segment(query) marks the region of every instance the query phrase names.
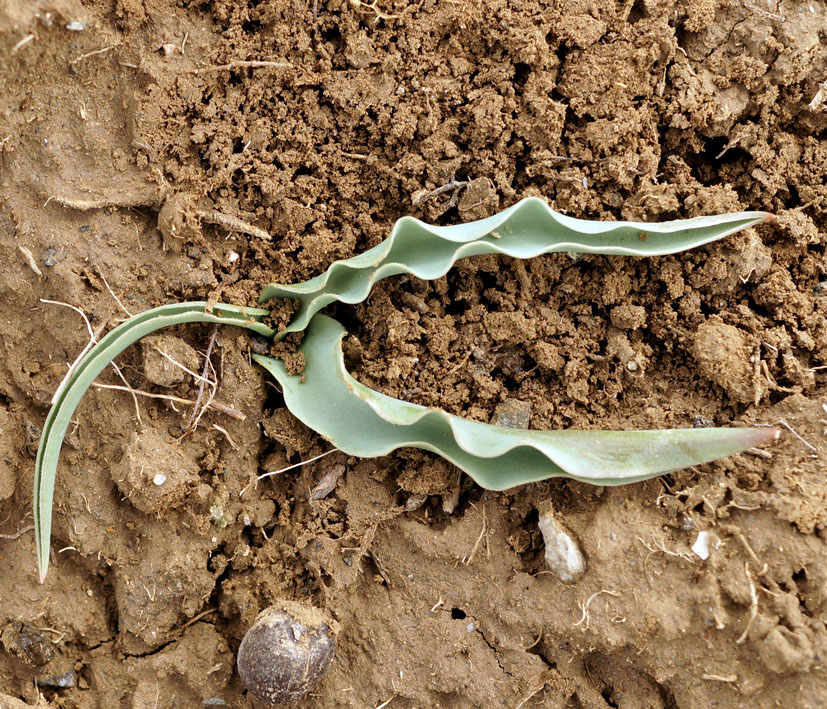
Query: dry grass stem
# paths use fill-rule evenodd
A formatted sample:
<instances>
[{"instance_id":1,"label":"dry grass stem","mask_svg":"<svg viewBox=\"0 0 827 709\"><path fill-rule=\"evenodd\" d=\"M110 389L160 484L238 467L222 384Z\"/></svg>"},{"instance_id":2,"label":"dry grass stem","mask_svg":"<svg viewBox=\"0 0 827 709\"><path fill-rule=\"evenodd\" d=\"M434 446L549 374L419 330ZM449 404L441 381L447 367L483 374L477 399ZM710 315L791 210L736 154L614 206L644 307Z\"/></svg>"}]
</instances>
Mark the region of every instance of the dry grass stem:
<instances>
[{"instance_id":1,"label":"dry grass stem","mask_svg":"<svg viewBox=\"0 0 827 709\"><path fill-rule=\"evenodd\" d=\"M515 707L515 709L520 709L532 698L545 689L546 683L544 683L534 690L520 701Z\"/></svg>"},{"instance_id":2,"label":"dry grass stem","mask_svg":"<svg viewBox=\"0 0 827 709\"><path fill-rule=\"evenodd\" d=\"M204 370L200 379L199 391L196 399L196 404L186 428L188 431L192 431L197 425L206 407L199 409L203 396L205 383L210 383L212 390L211 396L209 400L211 402L214 397L217 387L217 383L207 378L208 368L212 370L212 366L210 358L215 341L218 328L214 325L210 338L205 356ZM194 375L197 379L199 375Z\"/></svg>"},{"instance_id":3,"label":"dry grass stem","mask_svg":"<svg viewBox=\"0 0 827 709\"><path fill-rule=\"evenodd\" d=\"M816 454L818 454L818 449L801 436L792 426L783 419L781 419L772 423L766 424L755 424L756 426L771 427L779 425L783 426L808 448Z\"/></svg>"},{"instance_id":4,"label":"dry grass stem","mask_svg":"<svg viewBox=\"0 0 827 709\"><path fill-rule=\"evenodd\" d=\"M8 539L12 540L16 539L20 537L24 534L34 529L34 525L28 525L20 529L16 533L10 534L0 534L0 539Z\"/></svg>"},{"instance_id":5,"label":"dry grass stem","mask_svg":"<svg viewBox=\"0 0 827 709\"><path fill-rule=\"evenodd\" d=\"M758 613L758 601L756 589L749 568L749 562L744 563L745 572L749 585L751 602L749 618L745 628L741 635L736 641L736 645L740 645L744 643L747 638L749 630Z\"/></svg>"},{"instance_id":6,"label":"dry grass stem","mask_svg":"<svg viewBox=\"0 0 827 709\"><path fill-rule=\"evenodd\" d=\"M123 391L131 391L136 395L145 397L165 400L186 405L195 405L195 401L188 399L171 395L151 393L138 389L131 389L123 386L103 384L95 382L92 386L96 388ZM235 419L242 421L246 420L246 415L239 411L225 404L213 401L209 403L208 407L218 412L229 416Z\"/></svg>"},{"instance_id":7,"label":"dry grass stem","mask_svg":"<svg viewBox=\"0 0 827 709\"><path fill-rule=\"evenodd\" d=\"M236 217L224 214L215 210L196 210L196 215L204 222L219 225L224 227L231 231L235 231L260 238L271 242L272 238L269 233Z\"/></svg>"},{"instance_id":8,"label":"dry grass stem","mask_svg":"<svg viewBox=\"0 0 827 709\"><path fill-rule=\"evenodd\" d=\"M338 451L339 449L335 448L306 460L286 467L279 470L267 472L257 477L240 491L239 496L240 499L250 486L251 483L255 487L257 486L257 482L267 477L274 476L305 465Z\"/></svg>"},{"instance_id":9,"label":"dry grass stem","mask_svg":"<svg viewBox=\"0 0 827 709\"><path fill-rule=\"evenodd\" d=\"M31 33L20 40L15 44L11 50L10 54L13 55L17 53L21 48L30 42L35 39L36 35Z\"/></svg>"},{"instance_id":10,"label":"dry grass stem","mask_svg":"<svg viewBox=\"0 0 827 709\"><path fill-rule=\"evenodd\" d=\"M132 397L135 409L136 415L139 425L142 425L142 421L136 391L129 384L118 365L113 361L109 363L115 370L124 385L125 390L129 392Z\"/></svg>"},{"instance_id":11,"label":"dry grass stem","mask_svg":"<svg viewBox=\"0 0 827 709\"><path fill-rule=\"evenodd\" d=\"M727 683L733 683L737 681L738 677L734 674L722 676L713 674L702 674L702 679L710 681L715 681Z\"/></svg>"},{"instance_id":12,"label":"dry grass stem","mask_svg":"<svg viewBox=\"0 0 827 709\"><path fill-rule=\"evenodd\" d=\"M487 517L485 506L483 506L482 513L482 529L469 555L461 560L465 566L470 565L474 558L480 545L488 530Z\"/></svg>"},{"instance_id":13,"label":"dry grass stem","mask_svg":"<svg viewBox=\"0 0 827 709\"><path fill-rule=\"evenodd\" d=\"M374 0L369 5L359 0L350 0L351 6L360 11L364 12L363 8L374 12L376 21L381 20L399 19L400 15L394 15L385 13L380 10L377 5L378 0Z\"/></svg>"},{"instance_id":14,"label":"dry grass stem","mask_svg":"<svg viewBox=\"0 0 827 709\"><path fill-rule=\"evenodd\" d=\"M620 593L605 589L601 589L601 590L593 594L583 603L578 602L578 606L581 608L582 614L580 620L573 624L573 627L577 627L585 622L584 630L589 629L590 620L589 607L593 600L601 594L605 594L616 597L620 597Z\"/></svg>"},{"instance_id":15,"label":"dry grass stem","mask_svg":"<svg viewBox=\"0 0 827 709\"><path fill-rule=\"evenodd\" d=\"M103 281L105 286L112 297L121 309L128 317L132 317L133 315L124 305L118 297L113 291L104 275L102 270L100 267L96 266L99 275Z\"/></svg>"},{"instance_id":16,"label":"dry grass stem","mask_svg":"<svg viewBox=\"0 0 827 709\"><path fill-rule=\"evenodd\" d=\"M139 195L132 197L128 195L116 198L85 199L81 199L56 195L50 195L42 207L47 206L51 201L55 201L60 205L69 208L85 211L110 207L143 207L156 205L156 200L151 200L144 196Z\"/></svg>"},{"instance_id":17,"label":"dry grass stem","mask_svg":"<svg viewBox=\"0 0 827 709\"><path fill-rule=\"evenodd\" d=\"M69 64L72 65L76 64L90 57L102 54L111 50L119 45L115 44L85 53L70 61Z\"/></svg>"},{"instance_id":18,"label":"dry grass stem","mask_svg":"<svg viewBox=\"0 0 827 709\"><path fill-rule=\"evenodd\" d=\"M234 442L232 438L225 428L222 427L217 424L212 424L212 428L218 431L223 434L229 443L232 448L237 451L241 448Z\"/></svg>"},{"instance_id":19,"label":"dry grass stem","mask_svg":"<svg viewBox=\"0 0 827 709\"><path fill-rule=\"evenodd\" d=\"M29 266L38 276L42 277L43 275L37 264L31 251L26 247L18 244L18 249L24 256L27 260Z\"/></svg>"}]
</instances>

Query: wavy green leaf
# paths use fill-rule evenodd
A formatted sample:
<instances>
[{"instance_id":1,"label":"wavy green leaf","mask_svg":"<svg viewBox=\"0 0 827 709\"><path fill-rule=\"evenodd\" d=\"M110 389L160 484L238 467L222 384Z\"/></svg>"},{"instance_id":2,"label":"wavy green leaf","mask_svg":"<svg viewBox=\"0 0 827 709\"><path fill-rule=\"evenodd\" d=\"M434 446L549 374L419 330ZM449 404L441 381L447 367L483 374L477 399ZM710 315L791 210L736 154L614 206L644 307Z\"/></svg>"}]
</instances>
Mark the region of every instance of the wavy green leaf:
<instances>
[{"instance_id":1,"label":"wavy green leaf","mask_svg":"<svg viewBox=\"0 0 827 709\"><path fill-rule=\"evenodd\" d=\"M620 221L600 222L572 218L553 211L541 198L527 198L489 218L464 224L445 227L430 225L411 217L403 217L397 221L389 237L373 248L349 259L334 262L324 273L307 281L295 284L271 284L262 291L259 303L278 298L298 300L299 307L285 332L295 332L305 329L313 315L328 304L337 301L353 304L365 300L376 281L405 272L428 281L446 274L458 259L481 254L502 254L525 259L552 252L566 252L646 256L671 254L709 243L774 216L765 212L745 212L672 221L658 224Z\"/></svg>"},{"instance_id":2,"label":"wavy green leaf","mask_svg":"<svg viewBox=\"0 0 827 709\"><path fill-rule=\"evenodd\" d=\"M747 429L622 432L527 432L499 429L393 399L360 385L345 372L340 351L341 325L315 313L326 304L338 300L352 304L365 299L376 280L406 272L428 280L444 275L458 258L486 253L501 253L524 259L553 251L624 254L641 256L671 253L707 243L772 216L760 211L684 220L657 225L627 222L601 223L573 219L553 212L541 201L532 197L488 219L452 227L434 227L407 217L398 221L388 239L362 255L332 264L327 272L302 284L267 286L259 301L288 297L300 301L300 307L285 333L310 328L301 347L308 360L305 385L288 375L279 361L256 357L284 386L288 409L347 453L368 456L382 455L401 446L414 446L438 452L468 472L483 486L498 489L562 474L603 485L631 482L732 453L773 438L774 429ZM84 392L101 372L120 352L143 336L164 327L191 322L208 322L246 327L268 337L281 336L263 323L268 310L196 302L166 305L134 316L107 334L73 365L57 390L43 428L35 465L34 510L38 562L41 582L48 571L54 485L60 450L69 423Z\"/></svg>"},{"instance_id":3,"label":"wavy green leaf","mask_svg":"<svg viewBox=\"0 0 827 709\"><path fill-rule=\"evenodd\" d=\"M383 456L400 447L415 447L434 452L460 467L485 489L500 490L561 475L598 485L615 485L639 481L743 451L776 438L779 432L770 428L686 429L643 431L529 431L505 428L464 419L438 410L398 400L366 387L346 372L340 343L346 330L334 319L318 314L310 322L300 350L307 361L302 375L289 375L282 361L254 354L254 360L267 369L281 385L286 404L291 413L339 449L351 455L365 457Z\"/></svg>"}]
</instances>

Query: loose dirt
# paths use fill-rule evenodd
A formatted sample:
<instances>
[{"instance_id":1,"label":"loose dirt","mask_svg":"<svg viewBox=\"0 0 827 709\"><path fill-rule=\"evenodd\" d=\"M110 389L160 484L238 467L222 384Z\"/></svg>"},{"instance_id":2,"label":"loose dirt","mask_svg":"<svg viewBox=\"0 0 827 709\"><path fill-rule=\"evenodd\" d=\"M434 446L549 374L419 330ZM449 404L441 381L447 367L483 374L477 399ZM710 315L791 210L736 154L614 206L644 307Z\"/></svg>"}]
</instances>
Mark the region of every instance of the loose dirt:
<instances>
[{"instance_id":1,"label":"loose dirt","mask_svg":"<svg viewBox=\"0 0 827 709\"><path fill-rule=\"evenodd\" d=\"M89 0L0 3L0 479L0 707L261 707L245 694L233 664L241 638L261 610L283 598L322 607L340 626L336 659L326 678L301 707L817 707L827 693L827 485L823 477L827 397L827 183L827 9L819 2L516 0L362 0ZM405 213L443 224L485 217L529 195L544 196L556 210L581 218L661 220L751 208L775 212L777 220L689 253L645 260L557 254L522 262L493 257L469 258L434 283L401 277L381 282L366 303L329 309L348 327L345 355L355 377L392 395L486 422L514 416L536 428L653 428L783 422L784 437L771 447L640 484L604 489L558 479L501 493L485 492L433 455L408 449L382 459L360 460L337 453L257 482L255 477L325 453L330 445L290 417L276 388L248 358L267 344L231 328L217 329L210 358L220 385L197 430L185 437L191 406L110 389L89 390L66 437L56 488L52 570L38 585L31 518L33 457L52 393L89 336L80 315L47 299L79 307L101 333L132 313L182 299L252 304L263 284L303 280L381 241ZM130 388L195 401L199 383L158 355L160 349L201 370L213 329L193 324L126 351L117 361ZM579 540L589 568L576 584L564 586L545 570L537 510L551 507ZM701 530L711 533L710 557L704 562L689 550ZM100 381L124 386L111 368Z\"/></svg>"}]
</instances>

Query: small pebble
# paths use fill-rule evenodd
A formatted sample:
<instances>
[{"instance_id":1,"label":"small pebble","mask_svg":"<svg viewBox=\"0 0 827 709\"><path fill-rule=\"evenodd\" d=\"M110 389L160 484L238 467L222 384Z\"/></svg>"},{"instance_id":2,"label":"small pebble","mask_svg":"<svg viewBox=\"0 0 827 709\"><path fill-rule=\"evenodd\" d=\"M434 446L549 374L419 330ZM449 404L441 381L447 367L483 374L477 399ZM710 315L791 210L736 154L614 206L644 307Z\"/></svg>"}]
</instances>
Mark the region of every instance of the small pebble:
<instances>
[{"instance_id":1,"label":"small pebble","mask_svg":"<svg viewBox=\"0 0 827 709\"><path fill-rule=\"evenodd\" d=\"M414 493L409 496L405 503L405 509L408 513L414 511L418 509L427 501L428 497L427 495Z\"/></svg>"},{"instance_id":2,"label":"small pebble","mask_svg":"<svg viewBox=\"0 0 827 709\"><path fill-rule=\"evenodd\" d=\"M44 266L51 268L65 259L66 255L65 250L63 249L58 250L53 247L47 247L42 254L42 259Z\"/></svg>"},{"instance_id":3,"label":"small pebble","mask_svg":"<svg viewBox=\"0 0 827 709\"><path fill-rule=\"evenodd\" d=\"M573 584L586 572L586 561L573 536L565 526L555 516L551 508L547 506L545 511L541 510L538 525L544 540L546 565L554 572L563 583Z\"/></svg>"},{"instance_id":4,"label":"small pebble","mask_svg":"<svg viewBox=\"0 0 827 709\"><path fill-rule=\"evenodd\" d=\"M161 473L157 473L153 478L153 483L158 486L160 486L164 484L167 478L166 474Z\"/></svg>"},{"instance_id":5,"label":"small pebble","mask_svg":"<svg viewBox=\"0 0 827 709\"><path fill-rule=\"evenodd\" d=\"M491 420L492 424L503 427L517 429L528 429L530 424L531 410L531 403L512 398L508 398L503 402L495 407L495 411Z\"/></svg>"},{"instance_id":6,"label":"small pebble","mask_svg":"<svg viewBox=\"0 0 827 709\"><path fill-rule=\"evenodd\" d=\"M696 540L692 546L691 549L697 556L703 560L708 559L710 554L709 548L710 544L710 534L706 530L698 533Z\"/></svg>"},{"instance_id":7,"label":"small pebble","mask_svg":"<svg viewBox=\"0 0 827 709\"><path fill-rule=\"evenodd\" d=\"M70 31L80 31L84 30L86 26L86 22L75 21L71 21L66 24L66 29Z\"/></svg>"},{"instance_id":8,"label":"small pebble","mask_svg":"<svg viewBox=\"0 0 827 709\"><path fill-rule=\"evenodd\" d=\"M271 345L271 342L265 338L258 335L250 337L250 348L257 354L266 354Z\"/></svg>"},{"instance_id":9,"label":"small pebble","mask_svg":"<svg viewBox=\"0 0 827 709\"><path fill-rule=\"evenodd\" d=\"M56 655L53 644L45 634L33 626L19 621L11 621L0 631L0 643L6 652L31 666L39 666L50 662Z\"/></svg>"},{"instance_id":10,"label":"small pebble","mask_svg":"<svg viewBox=\"0 0 827 709\"><path fill-rule=\"evenodd\" d=\"M63 674L36 680L39 687L57 688L62 689L76 687L76 675L74 669L70 669L69 671Z\"/></svg>"}]
</instances>

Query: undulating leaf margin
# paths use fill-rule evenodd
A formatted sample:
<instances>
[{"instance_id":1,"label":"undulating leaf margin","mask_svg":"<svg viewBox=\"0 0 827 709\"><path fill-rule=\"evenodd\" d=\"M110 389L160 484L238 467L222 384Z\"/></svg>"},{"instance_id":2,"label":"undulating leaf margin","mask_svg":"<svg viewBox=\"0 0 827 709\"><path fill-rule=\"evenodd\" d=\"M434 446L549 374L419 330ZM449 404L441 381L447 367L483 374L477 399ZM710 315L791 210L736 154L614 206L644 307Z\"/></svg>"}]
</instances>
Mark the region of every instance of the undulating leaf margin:
<instances>
[{"instance_id":1,"label":"undulating leaf margin","mask_svg":"<svg viewBox=\"0 0 827 709\"><path fill-rule=\"evenodd\" d=\"M349 259L334 262L324 273L307 281L295 284L273 284L265 287L259 300L260 305L274 298L298 300L299 307L285 332L303 331L315 313L328 304L337 301L351 304L364 301L377 281L398 274L410 274L424 280L433 280L446 274L458 259L474 255L499 254L525 259L552 252L586 253L637 256L654 256L670 254L701 246L773 217L770 213L757 211L708 216L659 223L627 222L599 222L572 218L554 211L542 199L530 197L489 218L453 226L434 226L410 217L403 217L396 222L389 237L373 248Z\"/></svg>"},{"instance_id":2,"label":"undulating leaf margin","mask_svg":"<svg viewBox=\"0 0 827 709\"><path fill-rule=\"evenodd\" d=\"M640 431L542 431L513 429L464 419L437 409L401 401L373 390L357 381L346 370L340 343L346 330L335 320L319 313L310 322L300 348L306 362L302 374L289 374L283 361L255 354L252 358L268 370L280 384L287 407L291 413L337 448L350 455L365 457L383 456L400 447L414 447L432 451L457 465L485 489L501 490L561 475L597 485L616 485L635 482L737 453L776 438L777 430L766 428L711 428Z\"/></svg>"},{"instance_id":3,"label":"undulating leaf margin","mask_svg":"<svg viewBox=\"0 0 827 709\"><path fill-rule=\"evenodd\" d=\"M363 254L332 264L324 274L303 283L290 285L274 284L263 289L261 303L277 298L297 299L301 305L285 331L277 333L262 322L269 314L269 310L200 302L167 304L132 317L108 333L72 366L57 390L42 430L35 466L33 506L39 574L42 583L48 571L54 485L61 446L69 423L82 396L98 375L123 350L143 336L165 327L194 321L241 326L270 338L306 329L317 312L329 302L357 303L365 299L376 281L404 272L427 280L443 276L459 258L495 252L523 259L555 251L645 256L673 253L705 244L772 217L765 212L747 212L653 224L629 222L602 223L570 218L551 210L541 199L528 198L492 217L467 224L445 227L428 225L408 216L398 220L389 238ZM359 395L342 405L367 403L376 414L371 427L382 421L395 428L401 426L418 431L433 424L435 440L416 440L388 447L388 441L372 449L391 451L400 445L413 445L443 454L485 485L500 490L504 480L510 486L540 477L521 475L502 478L478 462L462 462L465 454L478 461L487 459L467 449L484 446L484 437L468 436L466 429L490 425L471 422L434 409L421 413L419 407L381 395L355 382L338 363L337 343L321 364L338 373ZM624 479L562 468L560 460L573 461L556 448L554 456L545 455L544 446L517 444L488 460L510 455L502 463L531 465L545 458L545 477L561 474L602 484L631 482L667 472L645 472L639 467ZM574 458L587 458L602 434L607 444L620 436L662 434L670 432L523 432L523 437L554 434L563 439L587 441ZM306 412L318 404L319 389L312 387L290 394L291 408ZM756 440L768 440L766 429L720 429L726 450L713 458L732 453L731 437L752 430ZM262 365L292 386L273 359L256 357ZM367 449L343 439L341 449L368 456ZM646 440L648 458L661 456L651 437ZM318 337L331 332L330 318L322 318ZM309 336L301 345L312 349L315 335ZM376 434L370 430L358 431L366 441ZM453 436L453 449L445 442ZM682 430L669 435L687 436ZM628 455L628 445L618 455Z\"/></svg>"}]
</instances>

